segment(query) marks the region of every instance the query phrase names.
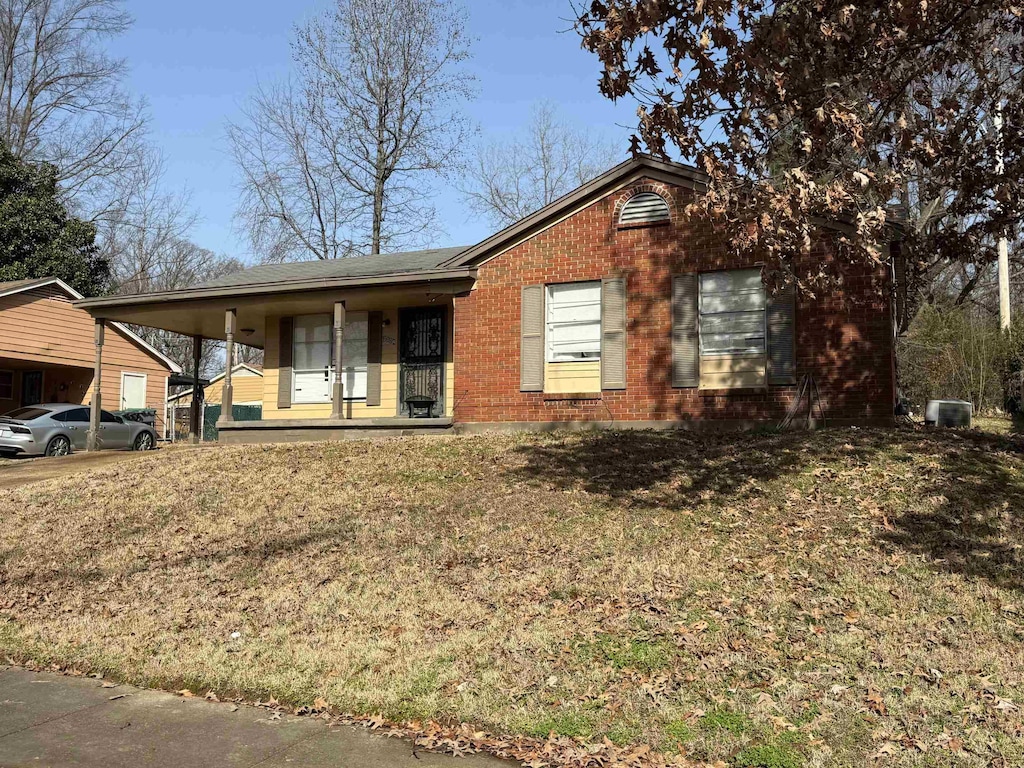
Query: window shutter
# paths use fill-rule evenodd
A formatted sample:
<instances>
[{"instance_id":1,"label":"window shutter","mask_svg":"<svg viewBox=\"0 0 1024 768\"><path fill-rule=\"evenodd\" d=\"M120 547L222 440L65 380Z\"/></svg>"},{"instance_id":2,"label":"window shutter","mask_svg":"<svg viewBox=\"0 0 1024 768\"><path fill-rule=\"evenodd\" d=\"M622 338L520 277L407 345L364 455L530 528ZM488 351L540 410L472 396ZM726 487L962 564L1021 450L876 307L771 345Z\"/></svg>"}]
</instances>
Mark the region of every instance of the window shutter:
<instances>
[{"instance_id":1,"label":"window shutter","mask_svg":"<svg viewBox=\"0 0 1024 768\"><path fill-rule=\"evenodd\" d=\"M627 321L626 278L607 278L602 281L601 300L601 360L600 365L602 390L626 389L626 325Z\"/></svg>"},{"instance_id":2,"label":"window shutter","mask_svg":"<svg viewBox=\"0 0 1024 768\"><path fill-rule=\"evenodd\" d=\"M777 386L794 384L796 380L795 373L795 290L793 285L788 285L769 299L767 314L768 350L768 386Z\"/></svg>"},{"instance_id":3,"label":"window shutter","mask_svg":"<svg viewBox=\"0 0 1024 768\"><path fill-rule=\"evenodd\" d=\"M672 387L698 387L699 381L698 292L698 274L674 275L672 283Z\"/></svg>"},{"instance_id":4,"label":"window shutter","mask_svg":"<svg viewBox=\"0 0 1024 768\"><path fill-rule=\"evenodd\" d=\"M367 342L367 361L366 406L379 406L381 402L381 373L383 313L379 311L370 311L368 315Z\"/></svg>"},{"instance_id":5,"label":"window shutter","mask_svg":"<svg viewBox=\"0 0 1024 768\"><path fill-rule=\"evenodd\" d=\"M545 323L544 310L544 285L537 286L523 286L521 297L521 345L520 356L521 376L520 391L543 391L544 383L544 327Z\"/></svg>"},{"instance_id":6,"label":"window shutter","mask_svg":"<svg viewBox=\"0 0 1024 768\"><path fill-rule=\"evenodd\" d=\"M293 369L293 317L281 317L279 321L278 350L278 408L290 408L291 404Z\"/></svg>"}]
</instances>

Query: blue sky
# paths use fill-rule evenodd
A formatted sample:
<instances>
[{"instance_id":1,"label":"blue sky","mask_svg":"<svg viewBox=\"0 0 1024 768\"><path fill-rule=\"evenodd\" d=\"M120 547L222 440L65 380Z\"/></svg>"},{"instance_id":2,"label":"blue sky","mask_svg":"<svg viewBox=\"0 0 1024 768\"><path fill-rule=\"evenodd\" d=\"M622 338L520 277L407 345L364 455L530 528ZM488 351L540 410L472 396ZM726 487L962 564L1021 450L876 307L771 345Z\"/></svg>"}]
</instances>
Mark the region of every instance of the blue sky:
<instances>
[{"instance_id":1,"label":"blue sky","mask_svg":"<svg viewBox=\"0 0 1024 768\"><path fill-rule=\"evenodd\" d=\"M137 0L128 4L136 20L131 32L111 44L114 53L127 59L130 69L128 87L149 101L152 140L165 154L168 189L189 189L200 217L192 238L203 247L244 259L251 258L244 238L233 225L238 182L225 137L225 123L234 118L256 84L286 75L290 67L290 41L293 26L325 6L324 0L178 0L172 3ZM468 4L474 56L471 66L478 78L478 97L466 109L484 137L502 137L526 124L532 106L543 99L556 103L565 119L621 142L624 159L635 107L629 103L612 104L599 94L596 84L600 69L596 58L580 49L578 38L571 30L569 0L477 0ZM485 223L466 216L457 190L440 187L435 203L447 233L439 236L436 245L458 245L476 242L490 233Z\"/></svg>"}]
</instances>

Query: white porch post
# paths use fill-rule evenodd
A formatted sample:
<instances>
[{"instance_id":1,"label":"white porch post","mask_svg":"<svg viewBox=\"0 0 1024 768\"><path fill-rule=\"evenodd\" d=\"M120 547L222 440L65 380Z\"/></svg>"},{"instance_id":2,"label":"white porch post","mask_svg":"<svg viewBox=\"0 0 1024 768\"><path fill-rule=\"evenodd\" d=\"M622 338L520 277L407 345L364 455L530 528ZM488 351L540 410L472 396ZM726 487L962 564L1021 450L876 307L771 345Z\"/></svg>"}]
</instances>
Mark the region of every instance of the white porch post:
<instances>
[{"instance_id":1,"label":"white porch post","mask_svg":"<svg viewBox=\"0 0 1024 768\"><path fill-rule=\"evenodd\" d=\"M234 356L234 339L237 317L235 309L227 309L225 317L226 359L225 373L222 390L222 403L220 421L233 422L233 402L232 371Z\"/></svg>"},{"instance_id":2,"label":"white porch post","mask_svg":"<svg viewBox=\"0 0 1024 768\"><path fill-rule=\"evenodd\" d=\"M95 347L94 374L90 418L90 425L87 437L87 451L95 451L101 447L101 436L100 438L102 400L101 395L102 351L105 334L105 320L98 317L95 321L94 339Z\"/></svg>"},{"instance_id":3,"label":"white porch post","mask_svg":"<svg viewBox=\"0 0 1024 768\"><path fill-rule=\"evenodd\" d=\"M201 432L200 419L203 393L200 384L200 369L203 337L196 334L193 338L193 381L190 411L189 434L190 441L194 444L200 442L202 436Z\"/></svg>"},{"instance_id":4,"label":"white porch post","mask_svg":"<svg viewBox=\"0 0 1024 768\"><path fill-rule=\"evenodd\" d=\"M344 338L345 317L346 313L344 301L336 301L334 305L333 344L333 350L335 377L332 394L332 419L340 419L345 418L343 403L343 384L342 369Z\"/></svg>"}]
</instances>

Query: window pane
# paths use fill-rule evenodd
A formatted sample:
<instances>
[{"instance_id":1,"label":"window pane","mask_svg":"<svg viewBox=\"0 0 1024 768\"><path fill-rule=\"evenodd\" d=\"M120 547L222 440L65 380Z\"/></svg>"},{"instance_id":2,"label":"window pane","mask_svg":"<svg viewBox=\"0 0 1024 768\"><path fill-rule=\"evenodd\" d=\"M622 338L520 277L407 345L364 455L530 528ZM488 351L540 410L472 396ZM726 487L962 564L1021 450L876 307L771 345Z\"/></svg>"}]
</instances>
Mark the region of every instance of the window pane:
<instances>
[{"instance_id":1,"label":"window pane","mask_svg":"<svg viewBox=\"0 0 1024 768\"><path fill-rule=\"evenodd\" d=\"M342 374L343 392L343 397L350 399L366 399L367 370L365 366L359 367L352 366L343 368Z\"/></svg>"},{"instance_id":2,"label":"window pane","mask_svg":"<svg viewBox=\"0 0 1024 768\"><path fill-rule=\"evenodd\" d=\"M365 366L367 365L368 336L368 315L364 312L350 313L346 319L346 326L343 347L343 366L347 368ZM364 394L349 396L354 397L365 396L365 385Z\"/></svg>"},{"instance_id":3,"label":"window pane","mask_svg":"<svg viewBox=\"0 0 1024 768\"><path fill-rule=\"evenodd\" d=\"M306 343L318 341L330 343L331 337L332 320L329 314L299 316L295 318L293 327L294 341L298 343Z\"/></svg>"},{"instance_id":4,"label":"window pane","mask_svg":"<svg viewBox=\"0 0 1024 768\"><path fill-rule=\"evenodd\" d=\"M765 294L759 269L703 273L700 280L700 343L702 353L722 354L736 352L764 353L765 349Z\"/></svg>"},{"instance_id":5,"label":"window pane","mask_svg":"<svg viewBox=\"0 0 1024 768\"><path fill-rule=\"evenodd\" d=\"M547 322L546 337L549 362L558 362L600 358L601 282L585 282L552 285L547 288Z\"/></svg>"},{"instance_id":6,"label":"window pane","mask_svg":"<svg viewBox=\"0 0 1024 768\"><path fill-rule=\"evenodd\" d=\"M322 371L302 372L296 371L293 378L294 384L293 402L304 403L314 403L331 402L331 381Z\"/></svg>"},{"instance_id":7,"label":"window pane","mask_svg":"<svg viewBox=\"0 0 1024 768\"><path fill-rule=\"evenodd\" d=\"M47 410L33 407L23 407L9 412L5 414L6 417L20 420L29 421L51 413Z\"/></svg>"},{"instance_id":8,"label":"window pane","mask_svg":"<svg viewBox=\"0 0 1024 768\"><path fill-rule=\"evenodd\" d=\"M330 365L331 359L331 344L327 342L317 342L313 343L297 343L294 348L293 367L297 370L321 369Z\"/></svg>"},{"instance_id":9,"label":"window pane","mask_svg":"<svg viewBox=\"0 0 1024 768\"><path fill-rule=\"evenodd\" d=\"M68 411L64 413L63 418L64 422L79 423L85 423L89 422L89 410L86 408L76 408Z\"/></svg>"}]
</instances>

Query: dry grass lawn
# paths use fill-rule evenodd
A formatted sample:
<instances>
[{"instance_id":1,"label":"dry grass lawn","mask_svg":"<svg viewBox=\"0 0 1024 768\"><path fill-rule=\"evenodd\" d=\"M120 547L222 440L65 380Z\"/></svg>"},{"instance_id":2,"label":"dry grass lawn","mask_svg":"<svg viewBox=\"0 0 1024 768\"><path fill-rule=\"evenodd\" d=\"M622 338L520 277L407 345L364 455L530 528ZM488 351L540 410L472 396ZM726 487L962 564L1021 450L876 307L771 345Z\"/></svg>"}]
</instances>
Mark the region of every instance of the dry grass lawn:
<instances>
[{"instance_id":1,"label":"dry grass lawn","mask_svg":"<svg viewBox=\"0 0 1024 768\"><path fill-rule=\"evenodd\" d=\"M1024 447L1018 437L908 429L716 436L645 433L518 435L216 448L153 454L128 463L6 492L0 505L0 658L94 670L141 685L279 700L297 706L324 699L334 710L401 721L431 719L567 743L603 744L632 765L689 760L738 766L1008 766L1024 764Z\"/></svg>"}]
</instances>

